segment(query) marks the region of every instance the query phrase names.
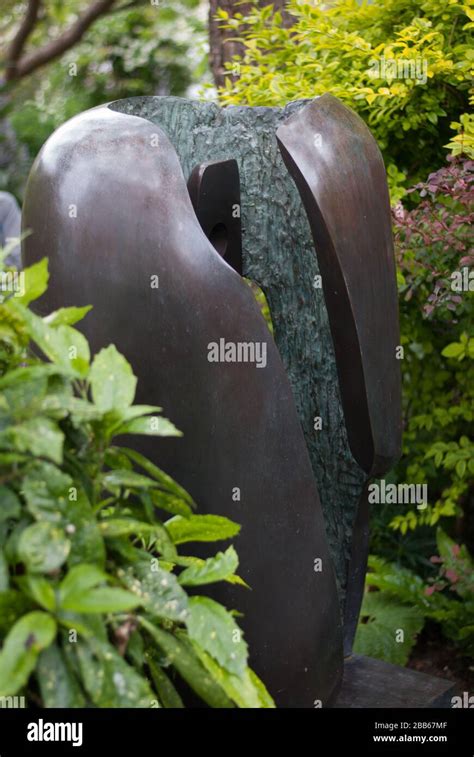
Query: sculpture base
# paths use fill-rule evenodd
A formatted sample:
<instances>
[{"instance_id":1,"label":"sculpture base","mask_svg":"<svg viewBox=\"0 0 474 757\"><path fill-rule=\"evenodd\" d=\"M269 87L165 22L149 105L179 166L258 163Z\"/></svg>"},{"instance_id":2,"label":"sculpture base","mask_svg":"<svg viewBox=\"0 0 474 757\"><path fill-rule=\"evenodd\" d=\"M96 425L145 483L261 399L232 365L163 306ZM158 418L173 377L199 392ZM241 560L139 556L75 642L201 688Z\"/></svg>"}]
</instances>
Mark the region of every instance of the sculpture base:
<instances>
[{"instance_id":1,"label":"sculpture base","mask_svg":"<svg viewBox=\"0 0 474 757\"><path fill-rule=\"evenodd\" d=\"M456 684L450 681L391 664L380 660L362 656L353 655L345 659L343 683L341 690L334 706L336 708L451 708L451 699L456 693Z\"/></svg>"}]
</instances>

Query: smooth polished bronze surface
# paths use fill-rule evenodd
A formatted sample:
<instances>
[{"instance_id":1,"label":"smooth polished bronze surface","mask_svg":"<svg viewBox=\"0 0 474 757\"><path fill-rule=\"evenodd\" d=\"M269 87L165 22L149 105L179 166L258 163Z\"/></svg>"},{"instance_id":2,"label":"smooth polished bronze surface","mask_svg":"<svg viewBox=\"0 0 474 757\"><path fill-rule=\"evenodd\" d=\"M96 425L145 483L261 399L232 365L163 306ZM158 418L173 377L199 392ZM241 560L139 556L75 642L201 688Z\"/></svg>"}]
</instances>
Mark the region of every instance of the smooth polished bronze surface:
<instances>
[{"instance_id":1,"label":"smooth polished bronze surface","mask_svg":"<svg viewBox=\"0 0 474 757\"><path fill-rule=\"evenodd\" d=\"M42 313L70 304L95 306L82 325L94 352L113 341L131 363L139 379L138 402L162 405L165 414L184 432L182 439L144 439L139 447L190 491L202 512L227 515L243 525L236 544L241 560L240 574L253 587L250 591L224 583L215 596L246 615L242 621L251 652L251 664L266 683L279 706L312 707L317 699L329 705L339 689L342 671L342 638L338 600L319 499L289 382L276 348L248 286L214 249L199 226L174 147L161 129L142 118L121 114L104 107L90 111L65 124L48 140L35 163L29 181L24 211L24 225L34 233L24 241L24 255L28 264L48 255L52 280L48 292L38 303ZM224 361L214 362L209 359L215 348ZM240 362L224 359L234 354L249 358ZM160 281L157 289L149 284L155 275Z\"/></svg>"},{"instance_id":2,"label":"smooth polished bronze surface","mask_svg":"<svg viewBox=\"0 0 474 757\"><path fill-rule=\"evenodd\" d=\"M225 161L216 161L203 163L195 166L187 182L187 186L196 216L206 236L217 251L236 272L242 275L242 258L241 215L240 210L241 206L239 173L236 160L232 159Z\"/></svg>"},{"instance_id":3,"label":"smooth polished bronze surface","mask_svg":"<svg viewBox=\"0 0 474 757\"><path fill-rule=\"evenodd\" d=\"M308 104L278 128L277 137L283 158L299 190L308 215L318 259L335 352L339 382L349 442L354 457L369 476L381 476L396 462L401 452L401 374L397 349L400 343L396 278L388 190L383 160L375 140L362 120L331 95L326 94ZM368 552L369 517L366 485L361 492L358 509L352 530L352 547L348 573L344 622L346 655L351 652L363 594Z\"/></svg>"},{"instance_id":4,"label":"smooth polished bronze surface","mask_svg":"<svg viewBox=\"0 0 474 757\"><path fill-rule=\"evenodd\" d=\"M380 476L398 459L401 449L401 384L400 363L396 351L400 343L396 281L389 197L384 164L377 144L363 120L331 95L327 94L309 103L278 128L277 137L284 160L298 187L309 218L321 272L323 288L333 336L341 392L350 446L356 460L369 475Z\"/></svg>"}]
</instances>

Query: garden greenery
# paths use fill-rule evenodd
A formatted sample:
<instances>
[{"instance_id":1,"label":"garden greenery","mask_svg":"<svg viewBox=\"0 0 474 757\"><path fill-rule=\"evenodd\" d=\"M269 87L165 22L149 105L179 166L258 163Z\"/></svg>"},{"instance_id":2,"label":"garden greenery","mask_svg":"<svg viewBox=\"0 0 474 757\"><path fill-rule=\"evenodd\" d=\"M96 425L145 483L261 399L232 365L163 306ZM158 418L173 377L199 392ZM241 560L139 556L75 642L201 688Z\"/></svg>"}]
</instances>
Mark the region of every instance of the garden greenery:
<instances>
[{"instance_id":1,"label":"garden greenery","mask_svg":"<svg viewBox=\"0 0 474 757\"><path fill-rule=\"evenodd\" d=\"M174 480L138 452L115 443L123 435L177 436L176 427L160 415L160 407L133 405L136 383L131 367L113 345L102 349L91 362L87 340L73 325L87 314L89 308L65 307L41 319L28 306L46 291L48 276L46 259L21 273L2 267L0 316L0 697L24 695L28 703L48 707L184 707L191 694L212 707L273 707L273 703L263 684L248 666L248 648L233 613L206 595L206 585L222 581L245 585L236 573L239 559L233 545L205 559L179 554L182 543L226 541L237 534L240 527L224 517L196 514L194 501Z\"/></svg>"},{"instance_id":2,"label":"garden greenery","mask_svg":"<svg viewBox=\"0 0 474 757\"><path fill-rule=\"evenodd\" d=\"M361 612L361 618L354 647L354 652L387 660L396 664L406 664L417 635L427 619L439 623L445 636L455 642L466 657L474 658L474 591L472 582L474 563L465 546L461 546L448 537L442 529L437 529L437 550L439 554L431 556L431 563L438 568L436 572L427 582L411 570L391 564L379 557L371 556L366 582L371 591L366 592ZM394 644L394 628L404 632Z\"/></svg>"},{"instance_id":3,"label":"garden greenery","mask_svg":"<svg viewBox=\"0 0 474 757\"><path fill-rule=\"evenodd\" d=\"M245 16L237 12L231 17L223 10L218 11L223 25L235 31L235 36L244 39L245 56L228 65L229 75L219 96L224 104L283 105L292 100L310 98L330 92L361 115L372 131L384 155L394 200L402 196L404 187L424 178L444 161L443 146L454 138L457 150L473 149L474 135L472 120L467 115L472 74L473 51L470 42L474 16L469 3L453 0L441 3L435 0L381 0L377 3L356 0L290 0L287 7L295 21L290 27L282 26L281 14L273 11L272 6L255 7ZM453 136L452 128L468 134Z\"/></svg>"}]
</instances>

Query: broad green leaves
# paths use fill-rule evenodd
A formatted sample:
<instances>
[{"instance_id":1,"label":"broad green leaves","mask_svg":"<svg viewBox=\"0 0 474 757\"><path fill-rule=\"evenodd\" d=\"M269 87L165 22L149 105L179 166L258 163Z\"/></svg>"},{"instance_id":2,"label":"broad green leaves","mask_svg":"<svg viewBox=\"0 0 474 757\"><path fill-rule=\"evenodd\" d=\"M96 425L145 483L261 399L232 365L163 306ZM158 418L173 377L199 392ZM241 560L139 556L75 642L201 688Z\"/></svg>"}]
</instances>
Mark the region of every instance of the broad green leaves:
<instances>
[{"instance_id":1,"label":"broad green leaves","mask_svg":"<svg viewBox=\"0 0 474 757\"><path fill-rule=\"evenodd\" d=\"M29 419L23 423L10 427L8 435L8 441L11 446L20 452L28 452L35 456L48 458L54 462L61 463L62 459L64 436L56 424L48 418L40 417Z\"/></svg>"},{"instance_id":2,"label":"broad green leaves","mask_svg":"<svg viewBox=\"0 0 474 757\"><path fill-rule=\"evenodd\" d=\"M23 531L18 541L18 555L21 561L25 563L27 570L36 573L49 573L63 565L70 551L70 543L63 530L47 522L40 522L30 526Z\"/></svg>"},{"instance_id":3,"label":"broad green leaves","mask_svg":"<svg viewBox=\"0 0 474 757\"><path fill-rule=\"evenodd\" d=\"M177 516L167 521L165 525L172 540L176 545L189 542L209 542L223 540L230 538L238 534L240 530L240 526L226 517L214 515L192 515L188 518Z\"/></svg>"},{"instance_id":4,"label":"broad green leaves","mask_svg":"<svg viewBox=\"0 0 474 757\"><path fill-rule=\"evenodd\" d=\"M148 613L152 616L182 623L188 618L188 599L187 595L178 582L176 576L154 564L140 563L133 568L129 568L119 575L123 582L137 598L137 602L146 608Z\"/></svg>"},{"instance_id":5,"label":"broad green leaves","mask_svg":"<svg viewBox=\"0 0 474 757\"><path fill-rule=\"evenodd\" d=\"M106 412L110 410L119 410L129 407L133 402L137 381L127 360L111 345L98 353L92 364L89 377L94 403L101 411Z\"/></svg>"},{"instance_id":6,"label":"broad green leaves","mask_svg":"<svg viewBox=\"0 0 474 757\"><path fill-rule=\"evenodd\" d=\"M165 631L149 622L148 620L140 618L141 624L165 655L169 664L173 665L181 676L199 697L205 701L210 707L225 708L232 707L232 703L218 684L202 665L191 645L187 644L183 638Z\"/></svg>"},{"instance_id":7,"label":"broad green leaves","mask_svg":"<svg viewBox=\"0 0 474 757\"><path fill-rule=\"evenodd\" d=\"M81 676L86 690L92 701L97 707L108 708L123 708L127 707L142 708L152 707L156 698L148 682L130 665L122 658L111 644L92 637L78 643L76 652Z\"/></svg>"},{"instance_id":8,"label":"broad green leaves","mask_svg":"<svg viewBox=\"0 0 474 757\"><path fill-rule=\"evenodd\" d=\"M71 671L61 650L57 644L53 644L40 654L36 674L45 708L69 708L84 707L86 703L78 682L72 671Z\"/></svg>"},{"instance_id":9,"label":"broad green leaves","mask_svg":"<svg viewBox=\"0 0 474 757\"><path fill-rule=\"evenodd\" d=\"M23 616L12 628L5 641L0 654L0 696L8 696L15 695L18 691L27 681L36 664L38 654L53 642L56 632L56 623L52 617L42 612L32 612Z\"/></svg>"},{"instance_id":10,"label":"broad green leaves","mask_svg":"<svg viewBox=\"0 0 474 757\"><path fill-rule=\"evenodd\" d=\"M364 620L358 627L354 648L355 653L380 659L400 665L405 665L418 634L423 626L424 620L423 614L418 608L405 605L379 592L367 592L364 597L361 616Z\"/></svg>"},{"instance_id":11,"label":"broad green leaves","mask_svg":"<svg viewBox=\"0 0 474 757\"><path fill-rule=\"evenodd\" d=\"M55 327L51 327L41 318L17 303L16 312L23 317L30 336L47 358L60 367L83 376L87 375L89 368L90 353L87 341L81 333L70 326L62 325Z\"/></svg>"},{"instance_id":12,"label":"broad green leaves","mask_svg":"<svg viewBox=\"0 0 474 757\"><path fill-rule=\"evenodd\" d=\"M17 301L26 306L31 302L37 299L46 291L49 279L48 262L44 257L41 261L27 268L23 272L23 285L24 293L16 297Z\"/></svg>"},{"instance_id":13,"label":"broad green leaves","mask_svg":"<svg viewBox=\"0 0 474 757\"><path fill-rule=\"evenodd\" d=\"M66 601L76 595L82 595L99 584L106 582L109 578L106 573L94 565L82 564L70 569L60 584L60 601L63 607Z\"/></svg>"},{"instance_id":14,"label":"broad green leaves","mask_svg":"<svg viewBox=\"0 0 474 757\"><path fill-rule=\"evenodd\" d=\"M94 565L83 564L71 569L60 585L60 606L62 610L80 613L100 613L121 612L132 609L144 602L131 593L120 588L112 588L97 585L108 581L109 577Z\"/></svg>"},{"instance_id":15,"label":"broad green leaves","mask_svg":"<svg viewBox=\"0 0 474 757\"><path fill-rule=\"evenodd\" d=\"M93 306L86 306L84 307L74 307L60 308L44 318L44 322L49 326L57 327L58 326L67 325L71 326L84 318Z\"/></svg>"},{"instance_id":16,"label":"broad green leaves","mask_svg":"<svg viewBox=\"0 0 474 757\"><path fill-rule=\"evenodd\" d=\"M225 553L219 552L215 556L204 561L199 561L197 564L191 565L182 572L179 577L179 581L182 586L195 586L207 584L222 580L228 580L234 578L234 573L238 566L238 557L235 550L232 546L227 549Z\"/></svg>"},{"instance_id":17,"label":"broad green leaves","mask_svg":"<svg viewBox=\"0 0 474 757\"><path fill-rule=\"evenodd\" d=\"M15 493L10 489L2 485L0 488L0 523L9 519L10 518L14 518L19 516L21 506L20 501Z\"/></svg>"},{"instance_id":18,"label":"broad green leaves","mask_svg":"<svg viewBox=\"0 0 474 757\"><path fill-rule=\"evenodd\" d=\"M229 672L238 676L243 676L247 666L247 645L243 638L242 633L231 614L221 605L207 597L192 597L189 601L189 613L186 623L190 638L213 657L224 668Z\"/></svg>"},{"instance_id":19,"label":"broad green leaves","mask_svg":"<svg viewBox=\"0 0 474 757\"><path fill-rule=\"evenodd\" d=\"M220 665L207 653L194 642L193 646L201 662L207 670L219 684L230 699L235 702L238 707L245 708L274 708L275 704L260 680L250 668L246 668L241 676L239 677L231 673Z\"/></svg>"},{"instance_id":20,"label":"broad green leaves","mask_svg":"<svg viewBox=\"0 0 474 757\"><path fill-rule=\"evenodd\" d=\"M81 594L72 594L62 601L62 610L88 614L93 613L106 613L123 612L132 609L143 603L139 599L129 592L116 588L100 587Z\"/></svg>"}]
</instances>

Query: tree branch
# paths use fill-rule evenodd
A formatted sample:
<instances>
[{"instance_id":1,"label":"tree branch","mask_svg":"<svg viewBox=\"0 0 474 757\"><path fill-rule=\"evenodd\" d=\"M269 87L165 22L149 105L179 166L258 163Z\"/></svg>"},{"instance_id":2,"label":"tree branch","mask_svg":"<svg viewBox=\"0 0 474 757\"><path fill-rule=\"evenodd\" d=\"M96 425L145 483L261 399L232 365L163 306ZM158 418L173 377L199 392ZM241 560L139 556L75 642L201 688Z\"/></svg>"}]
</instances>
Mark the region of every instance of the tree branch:
<instances>
[{"instance_id":1,"label":"tree branch","mask_svg":"<svg viewBox=\"0 0 474 757\"><path fill-rule=\"evenodd\" d=\"M7 63L6 76L7 81L24 77L40 67L58 57L75 45L83 36L97 18L105 14L117 0L95 0L73 24L56 39L48 43L43 47L14 60L12 66L11 53ZM41 0L30 0L27 15L16 37L18 37L22 28L26 26L26 19L29 14L31 6L35 4L40 5ZM21 50L27 37L31 30L30 28L23 40L18 56L22 55ZM36 15L32 24L32 29L36 21Z\"/></svg>"},{"instance_id":2,"label":"tree branch","mask_svg":"<svg viewBox=\"0 0 474 757\"><path fill-rule=\"evenodd\" d=\"M8 75L13 72L13 76L20 57L27 39L35 27L38 17L39 10L41 5L41 0L29 0L27 10L22 22L8 49L7 58L7 79L12 78Z\"/></svg>"}]
</instances>

